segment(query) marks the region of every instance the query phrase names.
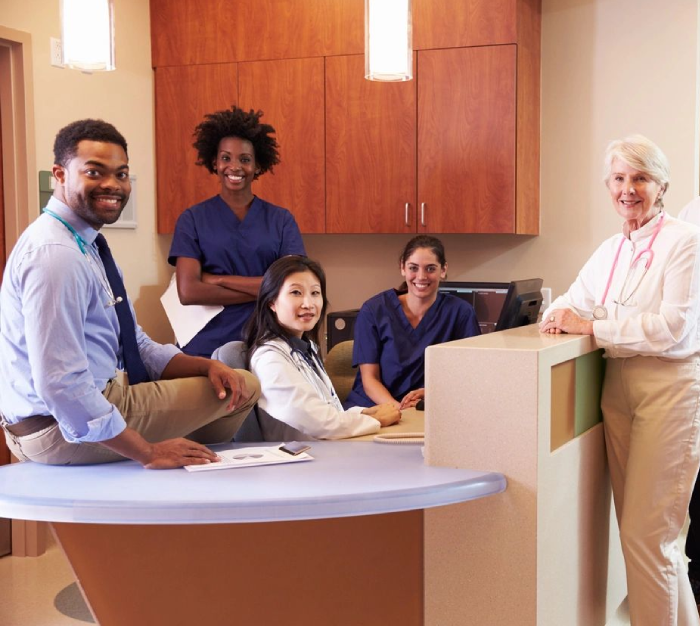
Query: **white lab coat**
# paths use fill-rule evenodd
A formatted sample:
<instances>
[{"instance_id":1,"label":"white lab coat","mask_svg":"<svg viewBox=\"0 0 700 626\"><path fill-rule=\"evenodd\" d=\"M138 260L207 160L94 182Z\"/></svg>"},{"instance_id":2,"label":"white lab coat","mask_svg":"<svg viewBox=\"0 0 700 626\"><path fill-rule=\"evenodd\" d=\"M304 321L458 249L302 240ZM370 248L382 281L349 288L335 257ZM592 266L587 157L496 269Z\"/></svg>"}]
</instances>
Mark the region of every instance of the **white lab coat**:
<instances>
[{"instance_id":1,"label":"white lab coat","mask_svg":"<svg viewBox=\"0 0 700 626\"><path fill-rule=\"evenodd\" d=\"M290 345L282 339L274 339L257 348L251 358L250 369L260 381L262 393L258 405L260 409L259 418L264 441L280 441L326 439L339 439L375 433L380 429L379 421L361 412L364 407L354 407L348 410L344 410L326 373L322 371L320 375L312 368L298 351L293 351ZM312 343L313 350L317 352L317 347Z\"/></svg>"}]
</instances>

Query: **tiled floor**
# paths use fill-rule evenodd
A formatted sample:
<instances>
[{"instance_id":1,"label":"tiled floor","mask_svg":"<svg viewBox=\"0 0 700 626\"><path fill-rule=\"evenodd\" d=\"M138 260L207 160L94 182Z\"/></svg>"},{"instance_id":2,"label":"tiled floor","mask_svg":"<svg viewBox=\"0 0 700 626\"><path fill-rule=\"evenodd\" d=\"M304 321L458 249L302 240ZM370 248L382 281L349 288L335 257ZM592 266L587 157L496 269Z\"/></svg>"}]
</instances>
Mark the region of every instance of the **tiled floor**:
<instances>
[{"instance_id":1,"label":"tiled floor","mask_svg":"<svg viewBox=\"0 0 700 626\"><path fill-rule=\"evenodd\" d=\"M85 626L92 623L89 613L76 592L74 584L75 580L71 569L59 547L51 541L49 547L44 556L33 558L22 558L9 556L0 558L0 626ZM64 614L61 610L65 612L84 619L77 619Z\"/></svg>"},{"instance_id":2,"label":"tiled floor","mask_svg":"<svg viewBox=\"0 0 700 626\"><path fill-rule=\"evenodd\" d=\"M93 622L77 593L72 572L60 549L51 541L46 554L37 558L0 557L0 626L84 626ZM630 626L626 605L622 605L615 616L606 626ZM685 527L679 542L683 545L685 541Z\"/></svg>"}]
</instances>

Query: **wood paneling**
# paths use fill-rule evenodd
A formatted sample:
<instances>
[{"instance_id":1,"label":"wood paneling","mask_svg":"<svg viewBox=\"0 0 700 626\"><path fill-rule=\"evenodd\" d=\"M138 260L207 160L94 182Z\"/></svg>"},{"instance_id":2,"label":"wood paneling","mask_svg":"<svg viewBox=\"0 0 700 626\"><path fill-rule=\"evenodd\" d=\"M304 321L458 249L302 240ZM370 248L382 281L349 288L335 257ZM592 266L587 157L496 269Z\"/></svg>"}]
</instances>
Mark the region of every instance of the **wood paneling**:
<instances>
[{"instance_id":1,"label":"wood paneling","mask_svg":"<svg viewBox=\"0 0 700 626\"><path fill-rule=\"evenodd\" d=\"M293 210L304 233L324 232L319 212L325 188L325 233L413 232L539 233L540 0L451 0L447 3L413 0L414 49L419 50L415 82L394 84L366 82L363 78L364 0L263 0L241 4L228 0L151 0L153 60L156 71L156 121L158 168L159 232L171 232L177 215L185 208L219 190L205 172L193 167L189 153L190 134L204 113L228 106L239 96L246 98L245 107L265 110L265 120L277 128L283 162L274 175L261 178L254 189L260 196ZM238 89L225 77L236 72L235 62L246 65ZM318 90L318 64L325 60L325 91ZM321 124L315 111L325 110L325 147L320 140ZM420 203L425 203L425 226L420 226ZM409 202L408 226L404 206Z\"/></svg>"},{"instance_id":2,"label":"wood paneling","mask_svg":"<svg viewBox=\"0 0 700 626\"><path fill-rule=\"evenodd\" d=\"M262 120L275 128L280 150L281 163L274 168L274 174L266 173L253 184L253 191L260 197L290 210L303 233L325 233L325 165L323 157L325 140L324 111L324 58L304 59L243 63L239 64L239 105L243 108L264 111Z\"/></svg>"},{"instance_id":3,"label":"wood paneling","mask_svg":"<svg viewBox=\"0 0 700 626\"><path fill-rule=\"evenodd\" d=\"M433 0L413 0L413 45L415 50L517 43L516 17L516 6L520 0L457 0L446 3Z\"/></svg>"},{"instance_id":4,"label":"wood paneling","mask_svg":"<svg viewBox=\"0 0 700 626\"><path fill-rule=\"evenodd\" d=\"M328 16L324 23L325 27L324 38L324 56L330 56L364 54L365 37L364 24L364 0L326 0L326 9Z\"/></svg>"},{"instance_id":5,"label":"wood paneling","mask_svg":"<svg viewBox=\"0 0 700 626\"><path fill-rule=\"evenodd\" d=\"M127 525L56 523L52 526L94 613L101 626L183 625L290 626L423 626L423 510L386 514L284 522L184 525Z\"/></svg>"},{"instance_id":6,"label":"wood paneling","mask_svg":"<svg viewBox=\"0 0 700 626\"><path fill-rule=\"evenodd\" d=\"M197 157L192 145L194 128L202 121L205 114L228 108L237 102L237 68L235 64L218 64L180 67L157 68L155 74L158 230L161 234L173 232L177 218L183 210L218 193L220 188L218 179L203 167L195 165Z\"/></svg>"},{"instance_id":7,"label":"wood paneling","mask_svg":"<svg viewBox=\"0 0 700 626\"><path fill-rule=\"evenodd\" d=\"M419 52L418 61L418 202L426 204L426 227L419 227L419 232L515 233L515 159L516 45Z\"/></svg>"},{"instance_id":8,"label":"wood paneling","mask_svg":"<svg viewBox=\"0 0 700 626\"><path fill-rule=\"evenodd\" d=\"M150 0L152 63L154 67L173 65L185 65L231 61L235 60L235 51L236 39L235 20L236 12L228 1L221 0ZM229 37L220 37L220 33L230 26Z\"/></svg>"},{"instance_id":9,"label":"wood paneling","mask_svg":"<svg viewBox=\"0 0 700 626\"><path fill-rule=\"evenodd\" d=\"M283 59L354 53L362 53L364 44L364 0L272 0L249 2L235 2L231 0L150 0L151 13L152 61L154 67L227 62Z\"/></svg>"},{"instance_id":10,"label":"wood paneling","mask_svg":"<svg viewBox=\"0 0 700 626\"><path fill-rule=\"evenodd\" d=\"M364 80L364 57L360 55L326 58L326 160L327 192L326 197L327 233L392 233L415 232L415 211L416 113L415 82L393 83L380 83ZM409 203L409 219L406 225L405 204Z\"/></svg>"},{"instance_id":11,"label":"wood paneling","mask_svg":"<svg viewBox=\"0 0 700 626\"><path fill-rule=\"evenodd\" d=\"M518 21L517 100L517 125L516 148L517 170L516 199L517 212L516 221L516 230L517 234L539 235L540 181L540 68L541 46L541 0L521 0L518 4Z\"/></svg>"}]
</instances>

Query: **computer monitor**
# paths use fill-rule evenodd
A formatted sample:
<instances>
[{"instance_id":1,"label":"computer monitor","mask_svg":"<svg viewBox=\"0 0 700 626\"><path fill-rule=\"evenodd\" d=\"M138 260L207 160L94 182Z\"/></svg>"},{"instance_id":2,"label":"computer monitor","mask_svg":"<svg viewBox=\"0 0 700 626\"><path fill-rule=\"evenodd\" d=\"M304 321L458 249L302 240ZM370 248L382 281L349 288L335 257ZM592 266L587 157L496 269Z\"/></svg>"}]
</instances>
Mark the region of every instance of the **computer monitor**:
<instances>
[{"instance_id":1,"label":"computer monitor","mask_svg":"<svg viewBox=\"0 0 700 626\"><path fill-rule=\"evenodd\" d=\"M473 306L482 334L491 332L495 330L509 290L510 284L497 282L470 282L442 281L439 287L439 291L452 294L468 302Z\"/></svg>"},{"instance_id":2,"label":"computer monitor","mask_svg":"<svg viewBox=\"0 0 700 626\"><path fill-rule=\"evenodd\" d=\"M537 278L525 280L511 281L496 327L498 331L536 323L542 302L542 279Z\"/></svg>"}]
</instances>

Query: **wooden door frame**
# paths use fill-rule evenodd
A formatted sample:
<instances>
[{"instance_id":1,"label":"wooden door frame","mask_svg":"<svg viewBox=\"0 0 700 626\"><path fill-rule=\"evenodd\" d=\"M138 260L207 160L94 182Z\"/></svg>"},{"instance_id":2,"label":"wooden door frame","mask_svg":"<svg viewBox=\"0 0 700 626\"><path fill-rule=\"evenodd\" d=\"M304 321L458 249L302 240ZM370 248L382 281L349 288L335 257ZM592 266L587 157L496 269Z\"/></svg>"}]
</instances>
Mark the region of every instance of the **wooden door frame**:
<instances>
[{"instance_id":1,"label":"wooden door frame","mask_svg":"<svg viewBox=\"0 0 700 626\"><path fill-rule=\"evenodd\" d=\"M7 255L32 217L38 213L38 182L35 163L35 134L31 36L27 33L0 26L0 123L2 127L2 143L6 249Z\"/></svg>"},{"instance_id":2,"label":"wooden door frame","mask_svg":"<svg viewBox=\"0 0 700 626\"><path fill-rule=\"evenodd\" d=\"M7 257L22 232L38 212L38 178L36 168L36 154L31 34L0 26L0 112L2 164L5 238L5 253ZM43 523L12 520L12 552L14 556L38 556L45 551L47 531Z\"/></svg>"}]
</instances>

